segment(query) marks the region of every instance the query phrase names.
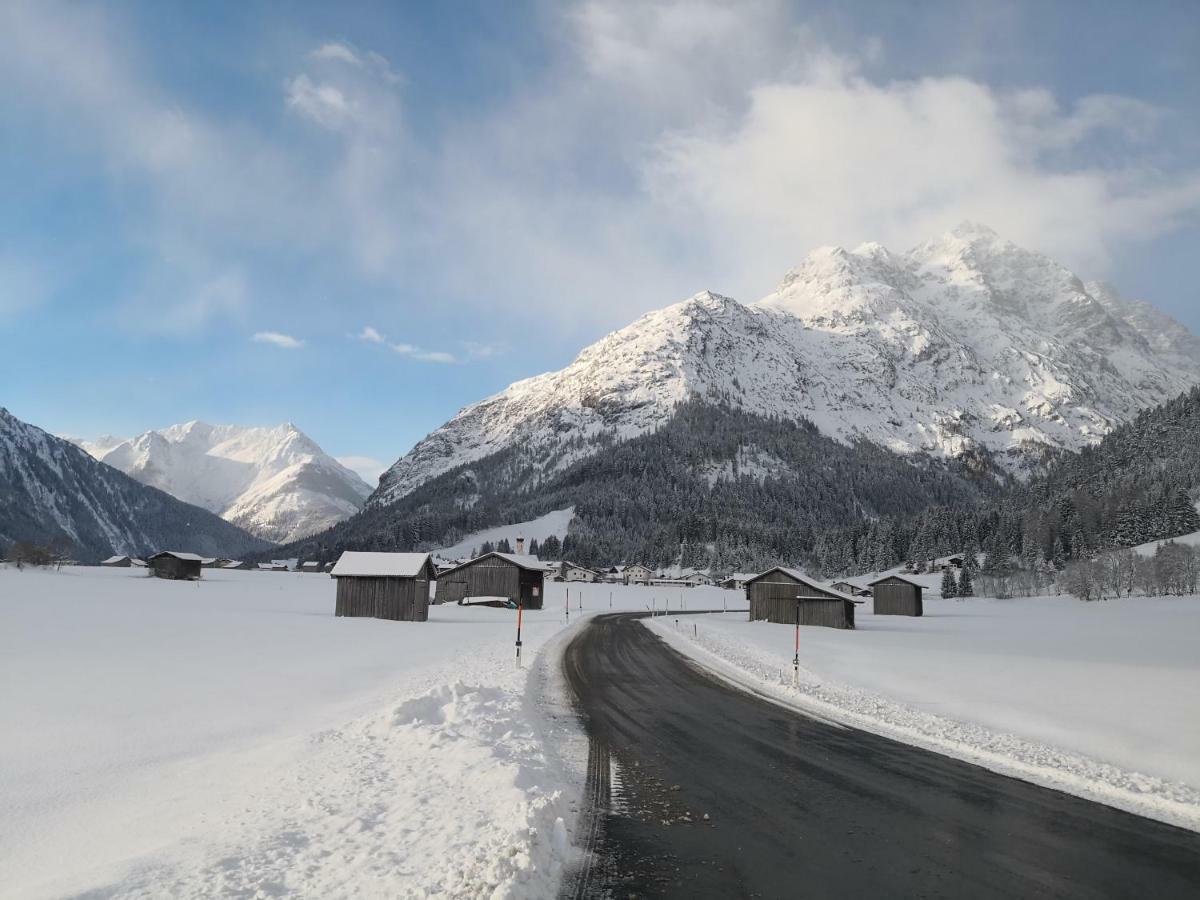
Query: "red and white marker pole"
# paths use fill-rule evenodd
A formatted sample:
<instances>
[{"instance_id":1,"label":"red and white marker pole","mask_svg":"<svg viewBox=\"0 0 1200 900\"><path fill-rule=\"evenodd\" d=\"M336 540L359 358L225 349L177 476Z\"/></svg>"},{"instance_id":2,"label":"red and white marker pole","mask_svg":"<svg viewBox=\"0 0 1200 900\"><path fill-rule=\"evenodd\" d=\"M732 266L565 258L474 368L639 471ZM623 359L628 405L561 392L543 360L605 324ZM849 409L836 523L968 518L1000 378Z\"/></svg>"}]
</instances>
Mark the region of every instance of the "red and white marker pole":
<instances>
[{"instance_id":1,"label":"red and white marker pole","mask_svg":"<svg viewBox=\"0 0 1200 900\"><path fill-rule=\"evenodd\" d=\"M521 635L522 631L523 605L518 604L517 611L517 633L515 645L516 647L516 662L518 669L521 665L522 647L522 639Z\"/></svg>"},{"instance_id":2,"label":"red and white marker pole","mask_svg":"<svg viewBox=\"0 0 1200 900\"><path fill-rule=\"evenodd\" d=\"M569 625L570 604L569 603L569 587L566 591L565 611L566 615L566 624Z\"/></svg>"},{"instance_id":3,"label":"red and white marker pole","mask_svg":"<svg viewBox=\"0 0 1200 900\"><path fill-rule=\"evenodd\" d=\"M800 637L801 600L797 598L796 609L795 642L795 653L793 662L794 668L794 686L798 688L799 684L799 659Z\"/></svg>"}]
</instances>

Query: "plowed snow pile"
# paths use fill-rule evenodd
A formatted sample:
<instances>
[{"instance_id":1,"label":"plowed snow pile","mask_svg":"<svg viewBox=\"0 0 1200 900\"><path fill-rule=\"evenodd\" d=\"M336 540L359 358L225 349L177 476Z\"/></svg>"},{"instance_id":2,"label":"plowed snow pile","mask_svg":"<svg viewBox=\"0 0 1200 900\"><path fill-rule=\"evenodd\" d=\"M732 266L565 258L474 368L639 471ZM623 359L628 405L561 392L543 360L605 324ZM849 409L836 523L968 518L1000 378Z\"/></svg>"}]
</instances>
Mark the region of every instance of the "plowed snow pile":
<instances>
[{"instance_id":1,"label":"plowed snow pile","mask_svg":"<svg viewBox=\"0 0 1200 900\"><path fill-rule=\"evenodd\" d=\"M551 589L546 611L525 613L525 668L514 661L515 612L499 609L433 606L428 624L333 617L334 581L323 575L205 570L201 583L159 581L129 569L65 568L58 573L0 568L0 890L5 897L56 897L92 891L114 897L552 897L567 861L586 752L580 727L556 694L556 644L566 639L562 587ZM618 588L616 604L643 605L645 597ZM574 609L572 626L589 613Z\"/></svg>"}]
</instances>

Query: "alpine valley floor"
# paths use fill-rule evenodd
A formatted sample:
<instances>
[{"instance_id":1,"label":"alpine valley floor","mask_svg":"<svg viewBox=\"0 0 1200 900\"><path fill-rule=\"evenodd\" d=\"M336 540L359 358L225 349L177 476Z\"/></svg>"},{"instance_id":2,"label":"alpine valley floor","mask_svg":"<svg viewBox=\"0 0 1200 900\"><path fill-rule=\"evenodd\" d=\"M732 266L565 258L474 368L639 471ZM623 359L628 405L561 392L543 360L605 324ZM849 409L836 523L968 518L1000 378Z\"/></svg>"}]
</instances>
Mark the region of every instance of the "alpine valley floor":
<instances>
[{"instance_id":1,"label":"alpine valley floor","mask_svg":"<svg viewBox=\"0 0 1200 900\"><path fill-rule=\"evenodd\" d=\"M740 594L702 587L682 592L633 587L571 586L569 624L564 585L549 586L545 610L525 614L525 667L514 665L514 613L506 610L435 606L425 625L333 617L334 582L320 575L206 571L200 584L157 581L130 569L65 568L60 571L0 569L0 870L5 897L30 898L71 896L538 897L552 896L579 862L589 744L562 679L563 650L597 612L740 607ZM927 619L877 622L865 613L856 632L803 629L808 695L777 702L819 702L827 715L853 716L858 727L897 730L896 710L923 727L889 736L928 745L936 721L945 741L975 734L984 746L932 747L953 756L976 752L990 769L1008 757L1026 781L1069 775L1062 789L1118 805L1104 790L1140 793L1148 814L1196 829L1200 811L1196 722L1189 721L1200 691L1194 648L1200 629L1200 605L1183 600L1012 603L997 623L998 601L931 601ZM786 627L750 625L734 613L653 621L670 642L763 693L772 690ZM998 678L1007 682L1014 706L1035 696L1037 714L1012 718L996 700ZM1112 716L1081 700L1083 684L1108 697ZM1055 766L1064 756L1086 762L1067 771Z\"/></svg>"}]
</instances>

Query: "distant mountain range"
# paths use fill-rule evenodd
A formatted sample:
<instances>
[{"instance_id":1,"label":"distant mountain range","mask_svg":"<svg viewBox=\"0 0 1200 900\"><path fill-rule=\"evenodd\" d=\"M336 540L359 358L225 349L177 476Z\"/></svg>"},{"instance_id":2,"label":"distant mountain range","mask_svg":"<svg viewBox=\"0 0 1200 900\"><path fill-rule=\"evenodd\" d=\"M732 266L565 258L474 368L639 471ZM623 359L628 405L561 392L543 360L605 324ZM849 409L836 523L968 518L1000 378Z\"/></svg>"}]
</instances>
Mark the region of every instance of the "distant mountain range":
<instances>
[{"instance_id":1,"label":"distant mountain range","mask_svg":"<svg viewBox=\"0 0 1200 900\"><path fill-rule=\"evenodd\" d=\"M65 538L72 556L91 563L114 554L139 555L162 549L188 550L205 555L239 557L264 550L271 545L207 511L141 483L100 462L75 445L20 420L0 408L0 552L16 541L48 542Z\"/></svg>"},{"instance_id":2,"label":"distant mountain range","mask_svg":"<svg viewBox=\"0 0 1200 900\"><path fill-rule=\"evenodd\" d=\"M319 446L291 423L273 427L242 427L193 421L125 439L106 436L92 442L78 440L78 444L99 460L142 482L216 514L263 539L277 543L291 541L322 530L360 510L372 489L355 473L323 452Z\"/></svg>"},{"instance_id":3,"label":"distant mountain range","mask_svg":"<svg viewBox=\"0 0 1200 900\"><path fill-rule=\"evenodd\" d=\"M970 460L1018 474L1056 451L1088 446L1142 409L1161 403L1200 381L1200 341L1183 326L1144 303L1125 302L1107 285L1086 282L1046 256L1019 247L982 226L965 224L902 255L876 244L818 249L790 273L774 292L751 306L709 292L649 314L583 350L568 368L515 383L500 393L465 408L419 443L386 472L368 505L387 506L443 473L519 444L542 478L612 444L648 433L668 422L677 406L691 397L721 403L760 416L812 422L821 433L845 444L864 438L895 453Z\"/></svg>"}]
</instances>

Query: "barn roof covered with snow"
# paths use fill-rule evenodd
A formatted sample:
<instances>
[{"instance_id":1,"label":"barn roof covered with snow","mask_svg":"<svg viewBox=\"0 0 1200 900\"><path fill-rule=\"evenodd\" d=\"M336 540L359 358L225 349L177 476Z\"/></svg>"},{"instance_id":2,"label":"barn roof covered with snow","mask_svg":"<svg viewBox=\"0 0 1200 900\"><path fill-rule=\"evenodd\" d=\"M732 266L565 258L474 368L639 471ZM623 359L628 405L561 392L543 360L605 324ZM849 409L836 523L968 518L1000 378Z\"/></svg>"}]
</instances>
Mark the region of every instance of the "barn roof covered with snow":
<instances>
[{"instance_id":1,"label":"barn roof covered with snow","mask_svg":"<svg viewBox=\"0 0 1200 900\"><path fill-rule=\"evenodd\" d=\"M426 568L432 577L436 577L436 570L428 553L404 553L344 551L330 573L335 577L385 577L416 578Z\"/></svg>"},{"instance_id":2,"label":"barn roof covered with snow","mask_svg":"<svg viewBox=\"0 0 1200 900\"><path fill-rule=\"evenodd\" d=\"M199 562L203 562L204 558L194 553L175 551L162 551L150 557L151 560L157 559L166 556L181 560Z\"/></svg>"}]
</instances>

